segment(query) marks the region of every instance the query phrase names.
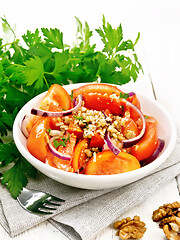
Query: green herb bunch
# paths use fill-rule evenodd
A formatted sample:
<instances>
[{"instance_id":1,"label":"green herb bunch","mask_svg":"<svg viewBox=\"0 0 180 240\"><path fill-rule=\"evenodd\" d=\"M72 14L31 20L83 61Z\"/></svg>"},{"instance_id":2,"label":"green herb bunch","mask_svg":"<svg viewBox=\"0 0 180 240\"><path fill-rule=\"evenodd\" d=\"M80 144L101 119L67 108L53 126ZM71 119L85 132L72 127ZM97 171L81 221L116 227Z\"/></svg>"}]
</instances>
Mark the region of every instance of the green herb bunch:
<instances>
[{"instance_id":1,"label":"green herb bunch","mask_svg":"<svg viewBox=\"0 0 180 240\"><path fill-rule=\"evenodd\" d=\"M14 120L17 113L24 104L36 95L48 89L54 83L65 85L70 83L89 82L100 81L106 83L118 84L122 85L132 80L136 82L139 72L143 70L135 52L134 48L140 37L139 32L135 41L127 40L123 40L123 31L121 23L115 30L108 21L107 23L103 15L102 26L95 30L100 37L103 43L103 47L102 51L96 51L96 44L91 44L89 39L93 36L93 31L91 31L87 22L83 25L77 17L77 44L72 47L64 43L63 38L63 33L58 29L49 29L45 28L37 29L33 33L29 30L22 37L22 39L17 39L14 31L4 16L1 20L4 33L11 33L13 36L13 41L4 43L4 39L0 38L0 182L8 188L12 196L16 198L28 181L28 177L36 177L37 173L36 169L25 160L18 151L13 141L12 134L12 129Z\"/></svg>"}]
</instances>

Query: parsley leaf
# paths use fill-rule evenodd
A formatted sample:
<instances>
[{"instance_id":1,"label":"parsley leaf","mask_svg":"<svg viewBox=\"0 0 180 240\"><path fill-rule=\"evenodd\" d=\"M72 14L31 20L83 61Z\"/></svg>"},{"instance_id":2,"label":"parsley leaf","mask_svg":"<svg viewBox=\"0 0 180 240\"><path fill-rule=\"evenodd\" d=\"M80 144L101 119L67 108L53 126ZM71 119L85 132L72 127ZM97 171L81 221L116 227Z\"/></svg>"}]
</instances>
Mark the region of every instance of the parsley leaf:
<instances>
[{"instance_id":1,"label":"parsley leaf","mask_svg":"<svg viewBox=\"0 0 180 240\"><path fill-rule=\"evenodd\" d=\"M29 48L30 47L31 47L39 43L40 43L41 39L41 37L39 35L39 30L37 29L36 28L35 33L30 32L32 31L27 30L27 34L25 36L25 33L22 37L25 42Z\"/></svg>"},{"instance_id":2,"label":"parsley leaf","mask_svg":"<svg viewBox=\"0 0 180 240\"><path fill-rule=\"evenodd\" d=\"M83 117L79 116L73 115L74 118L78 120L83 120Z\"/></svg>"},{"instance_id":3,"label":"parsley leaf","mask_svg":"<svg viewBox=\"0 0 180 240\"><path fill-rule=\"evenodd\" d=\"M115 29L114 30L109 22L108 21L106 25L106 21L104 15L103 16L103 24L102 28L96 29L96 30L101 37L103 44L104 42L104 47L103 51L108 53L109 55L113 55L113 53L118 51L119 44L120 44L123 38L123 32L121 24Z\"/></svg>"},{"instance_id":4,"label":"parsley leaf","mask_svg":"<svg viewBox=\"0 0 180 240\"><path fill-rule=\"evenodd\" d=\"M87 22L85 22L85 26L83 29L83 25L79 19L80 18L75 17L77 22L77 29L76 36L77 40L80 40L79 46L80 46L81 51L83 51L87 50L90 46L90 39L93 34L92 30L91 32L89 26Z\"/></svg>"},{"instance_id":5,"label":"parsley leaf","mask_svg":"<svg viewBox=\"0 0 180 240\"><path fill-rule=\"evenodd\" d=\"M23 186L27 185L27 177L22 172L22 160L19 159L19 160L12 168L8 170L3 174L1 183L7 187L11 193L12 197L15 198L18 196L23 188Z\"/></svg>"},{"instance_id":6,"label":"parsley leaf","mask_svg":"<svg viewBox=\"0 0 180 240\"><path fill-rule=\"evenodd\" d=\"M140 33L138 33L138 35L136 39L134 45L132 41L133 40L128 40L124 41L123 38L123 32L121 24L115 29L114 29L108 21L107 24L104 15L103 18L103 27L96 30L100 36L102 41L104 44L104 48L102 51L108 54L108 58L100 65L101 69L100 77L101 76L104 78L101 80L107 82L107 71L109 74L109 81L116 84L123 84L127 83L131 80L136 81L137 78L140 70L142 70L142 67L138 60L137 56L135 53L134 47L137 43L140 37ZM102 69L108 67L108 61L111 65L114 64L114 68L110 71L106 70L102 72ZM125 50L127 54L127 50L129 50L127 56L120 53ZM116 63L113 62L116 61ZM131 55L130 57L128 56Z\"/></svg>"},{"instance_id":7,"label":"parsley leaf","mask_svg":"<svg viewBox=\"0 0 180 240\"><path fill-rule=\"evenodd\" d=\"M120 93L119 99L120 98L124 98L125 99L129 98L129 93Z\"/></svg>"},{"instance_id":8,"label":"parsley leaf","mask_svg":"<svg viewBox=\"0 0 180 240\"><path fill-rule=\"evenodd\" d=\"M50 133L51 132L51 128L49 128L45 130L47 131L45 132Z\"/></svg>"},{"instance_id":9,"label":"parsley leaf","mask_svg":"<svg viewBox=\"0 0 180 240\"><path fill-rule=\"evenodd\" d=\"M9 85L6 86L7 94L6 92L6 97L5 101L3 101L4 108L12 113L12 112L17 105L19 110L26 102L30 100L30 98L28 94L24 92L21 91L13 86Z\"/></svg>"},{"instance_id":10,"label":"parsley leaf","mask_svg":"<svg viewBox=\"0 0 180 240\"><path fill-rule=\"evenodd\" d=\"M0 167L6 166L10 163L14 161L14 160L19 154L19 153L13 142L9 142L11 143L1 144L0 145L0 154L1 158L0 163Z\"/></svg>"},{"instance_id":11,"label":"parsley leaf","mask_svg":"<svg viewBox=\"0 0 180 240\"><path fill-rule=\"evenodd\" d=\"M53 75L55 79L64 84L68 84L67 78L66 74L63 74L68 70L69 64L69 51L67 50L61 53L57 52L54 54L55 60L55 66L53 71L52 74Z\"/></svg>"},{"instance_id":12,"label":"parsley leaf","mask_svg":"<svg viewBox=\"0 0 180 240\"><path fill-rule=\"evenodd\" d=\"M1 155L0 168L1 168L8 165L10 163L14 162L14 165L8 170L2 174L1 179L1 183L6 186L9 190L13 198L17 198L23 187L27 185L28 179L27 181L27 176L30 176L35 178L37 174L37 170L22 157L18 151L14 143L10 142L11 143L4 144L0 144L0 157Z\"/></svg>"},{"instance_id":13,"label":"parsley leaf","mask_svg":"<svg viewBox=\"0 0 180 240\"><path fill-rule=\"evenodd\" d=\"M15 109L14 110L12 114L5 112L0 113L0 132L1 136L7 135L8 133L8 131L12 131L13 124L15 117L17 113L17 108Z\"/></svg>"},{"instance_id":14,"label":"parsley leaf","mask_svg":"<svg viewBox=\"0 0 180 240\"><path fill-rule=\"evenodd\" d=\"M33 54L31 55L40 57L43 63L46 64L48 60L49 60L53 58L53 54L49 48L42 43L38 43L34 45L29 49L29 54ZM44 64L44 67L46 70L45 66Z\"/></svg>"},{"instance_id":15,"label":"parsley leaf","mask_svg":"<svg viewBox=\"0 0 180 240\"><path fill-rule=\"evenodd\" d=\"M54 145L55 149L56 148L60 146L66 147L67 146L67 142L70 142L70 133L68 133L68 137L64 137L64 135L60 141L55 140L53 141Z\"/></svg>"},{"instance_id":16,"label":"parsley leaf","mask_svg":"<svg viewBox=\"0 0 180 240\"><path fill-rule=\"evenodd\" d=\"M26 66L23 71L26 83L28 84L26 85L33 85L31 84L35 83L35 88L42 88L44 84L44 80L43 77L44 73L43 64L41 60L38 56L34 56L36 57L30 59L30 60L25 61L24 63Z\"/></svg>"},{"instance_id":17,"label":"parsley leaf","mask_svg":"<svg viewBox=\"0 0 180 240\"><path fill-rule=\"evenodd\" d=\"M32 172L34 173L36 171L33 167L33 166L28 163L27 162L24 158L20 157L19 157L18 161L15 164L15 165L4 173L3 172L1 183L6 186L9 190L12 196L15 200L20 193L24 186L26 186L28 182L27 178L27 174L32 176L36 176L36 174L33 175Z\"/></svg>"},{"instance_id":18,"label":"parsley leaf","mask_svg":"<svg viewBox=\"0 0 180 240\"><path fill-rule=\"evenodd\" d=\"M72 102L73 100L73 90L72 89L70 96Z\"/></svg>"},{"instance_id":19,"label":"parsley leaf","mask_svg":"<svg viewBox=\"0 0 180 240\"><path fill-rule=\"evenodd\" d=\"M64 141L60 140L60 141L55 140L53 141L54 143L54 147L56 148L60 146L66 147L66 141L62 140Z\"/></svg>"},{"instance_id":20,"label":"parsley leaf","mask_svg":"<svg viewBox=\"0 0 180 240\"><path fill-rule=\"evenodd\" d=\"M64 49L63 38L63 34L60 30L56 28L54 29L50 28L50 30L46 28L43 28L41 29L45 38L46 45L51 48Z\"/></svg>"}]
</instances>

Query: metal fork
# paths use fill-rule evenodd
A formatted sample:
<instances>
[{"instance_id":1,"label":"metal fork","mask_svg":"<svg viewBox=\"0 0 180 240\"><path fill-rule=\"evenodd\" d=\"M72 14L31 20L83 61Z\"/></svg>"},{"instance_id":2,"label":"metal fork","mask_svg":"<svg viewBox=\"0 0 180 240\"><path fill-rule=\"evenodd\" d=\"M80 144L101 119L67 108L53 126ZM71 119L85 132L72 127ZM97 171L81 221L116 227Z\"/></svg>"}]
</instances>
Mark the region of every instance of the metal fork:
<instances>
[{"instance_id":1,"label":"metal fork","mask_svg":"<svg viewBox=\"0 0 180 240\"><path fill-rule=\"evenodd\" d=\"M56 197L51 195L44 192L39 191L25 188L24 187L21 193L17 198L17 199L19 203L23 208L31 213L44 215L47 214L52 214L56 209L57 211L57 207L61 205L61 203L65 202L65 200Z\"/></svg>"}]
</instances>

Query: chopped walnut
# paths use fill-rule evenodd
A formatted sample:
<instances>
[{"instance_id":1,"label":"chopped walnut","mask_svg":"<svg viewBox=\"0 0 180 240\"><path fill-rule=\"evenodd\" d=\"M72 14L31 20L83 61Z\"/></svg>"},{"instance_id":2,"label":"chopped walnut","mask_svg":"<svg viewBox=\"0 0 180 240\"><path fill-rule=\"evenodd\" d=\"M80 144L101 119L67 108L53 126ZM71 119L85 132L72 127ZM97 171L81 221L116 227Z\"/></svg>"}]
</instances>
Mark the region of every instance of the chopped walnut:
<instances>
[{"instance_id":1,"label":"chopped walnut","mask_svg":"<svg viewBox=\"0 0 180 240\"><path fill-rule=\"evenodd\" d=\"M87 156L88 158L92 157L93 154L90 149L85 149L84 152Z\"/></svg>"},{"instance_id":2,"label":"chopped walnut","mask_svg":"<svg viewBox=\"0 0 180 240\"><path fill-rule=\"evenodd\" d=\"M158 209L153 212L153 216L152 217L153 221L157 222L162 220L163 218L172 216L176 216L178 215L179 217L179 210L178 210L180 207L180 202L175 202L171 203L165 204L164 205L159 207Z\"/></svg>"},{"instance_id":3,"label":"chopped walnut","mask_svg":"<svg viewBox=\"0 0 180 240\"><path fill-rule=\"evenodd\" d=\"M99 151L98 147L93 147L90 149L94 152L99 152Z\"/></svg>"},{"instance_id":4,"label":"chopped walnut","mask_svg":"<svg viewBox=\"0 0 180 240\"><path fill-rule=\"evenodd\" d=\"M65 116L63 119L65 123L65 124L69 124L70 122L70 117L69 116Z\"/></svg>"},{"instance_id":5,"label":"chopped walnut","mask_svg":"<svg viewBox=\"0 0 180 240\"><path fill-rule=\"evenodd\" d=\"M132 220L130 217L122 219L121 221L118 221L113 224L114 228L119 229L118 234L119 235L121 239L141 239L143 236L146 230L145 223L141 221L139 216L134 216L134 217Z\"/></svg>"},{"instance_id":6,"label":"chopped walnut","mask_svg":"<svg viewBox=\"0 0 180 240\"><path fill-rule=\"evenodd\" d=\"M173 217L169 217L164 219L164 223L163 230L168 240L180 240L180 218L176 217L177 216L171 216Z\"/></svg>"}]
</instances>

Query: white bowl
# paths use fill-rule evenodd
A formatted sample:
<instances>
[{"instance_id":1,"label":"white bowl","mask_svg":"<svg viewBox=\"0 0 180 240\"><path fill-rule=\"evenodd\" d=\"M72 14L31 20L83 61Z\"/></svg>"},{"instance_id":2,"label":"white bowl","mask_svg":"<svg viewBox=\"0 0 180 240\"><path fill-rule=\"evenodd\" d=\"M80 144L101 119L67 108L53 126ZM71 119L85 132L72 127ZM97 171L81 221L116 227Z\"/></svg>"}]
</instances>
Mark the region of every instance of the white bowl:
<instances>
[{"instance_id":1,"label":"white bowl","mask_svg":"<svg viewBox=\"0 0 180 240\"><path fill-rule=\"evenodd\" d=\"M111 175L88 175L78 174L67 172L54 168L43 163L31 155L27 149L26 144L26 139L21 131L21 123L23 118L25 114L29 113L32 107L37 106L45 95L45 93L42 93L34 98L26 104L24 106L19 112L15 120L13 128L13 135L15 143L18 149L25 159L41 172L47 176L57 181L70 186L86 189L95 189L93 190L111 188L124 186L148 175L168 158L172 151L174 147L176 140L176 128L174 123L169 113L165 110L163 106L156 101L145 96L139 93L136 93L141 103L142 111L144 114L151 115L157 118L159 123L158 128L160 138L165 140L165 146L163 150L156 160L149 164L139 169L132 171L124 173ZM72 89L79 87L84 84L74 84L68 85L63 87L70 93Z\"/></svg>"}]
</instances>

